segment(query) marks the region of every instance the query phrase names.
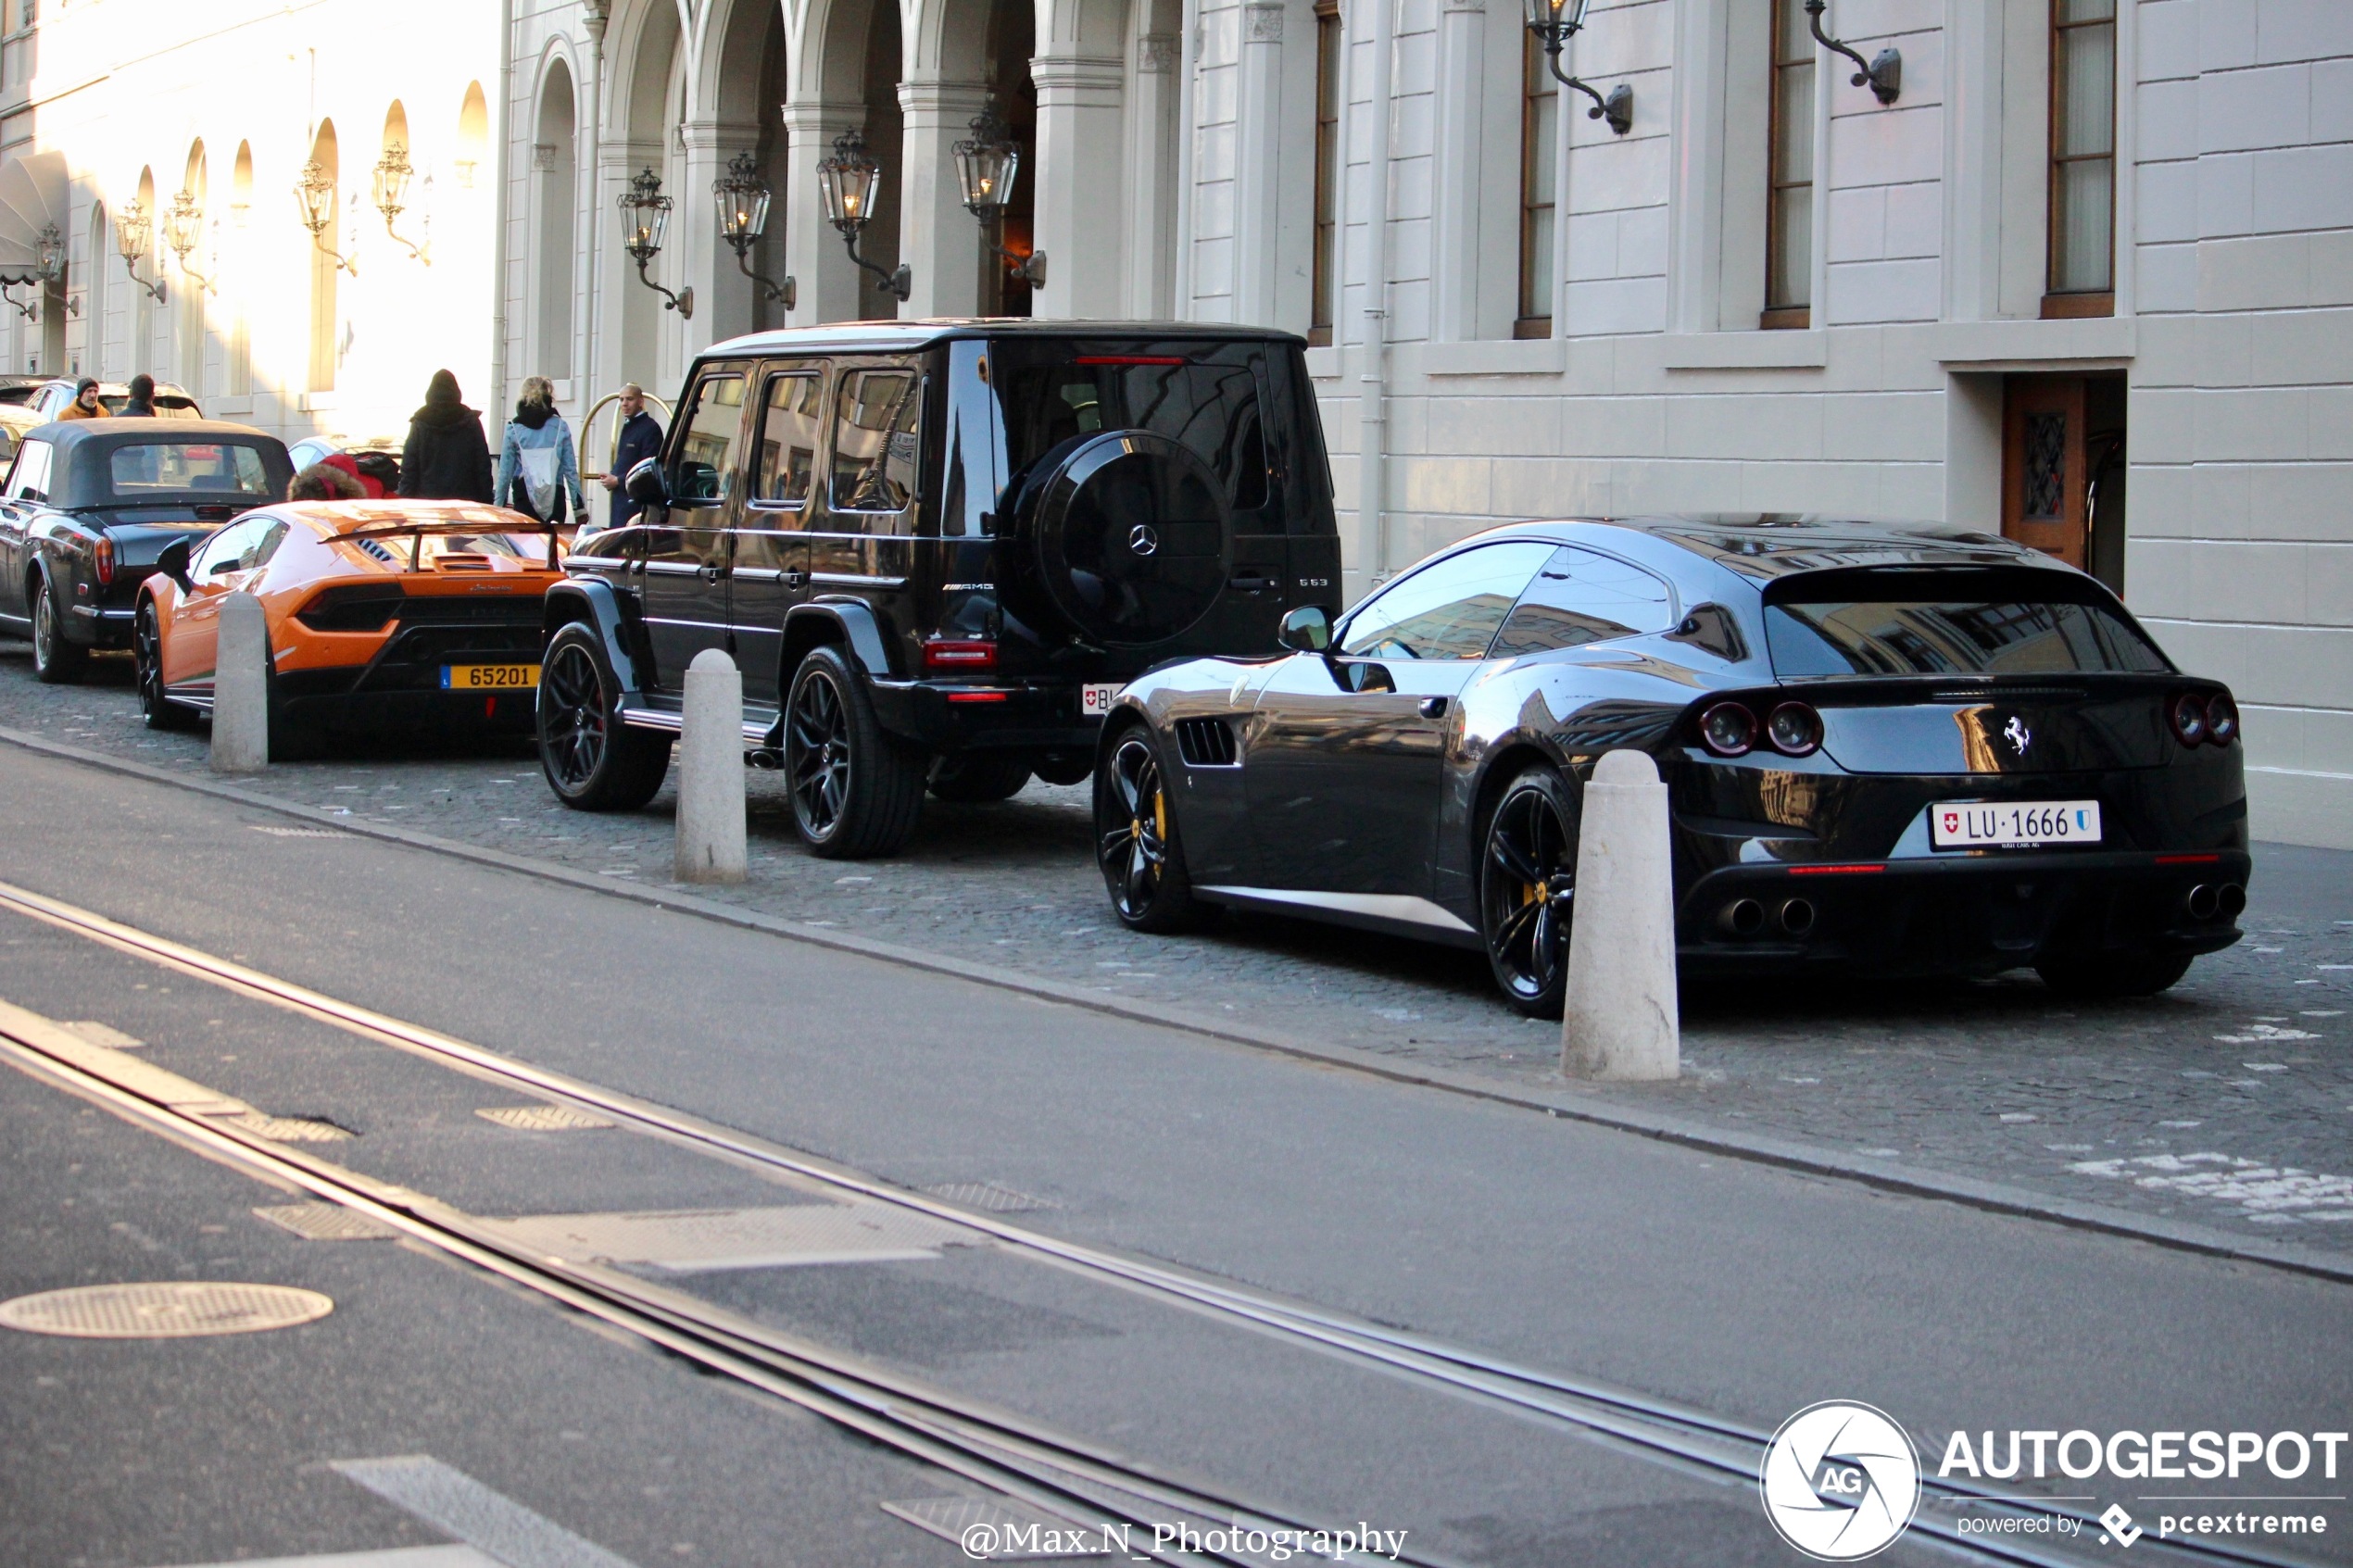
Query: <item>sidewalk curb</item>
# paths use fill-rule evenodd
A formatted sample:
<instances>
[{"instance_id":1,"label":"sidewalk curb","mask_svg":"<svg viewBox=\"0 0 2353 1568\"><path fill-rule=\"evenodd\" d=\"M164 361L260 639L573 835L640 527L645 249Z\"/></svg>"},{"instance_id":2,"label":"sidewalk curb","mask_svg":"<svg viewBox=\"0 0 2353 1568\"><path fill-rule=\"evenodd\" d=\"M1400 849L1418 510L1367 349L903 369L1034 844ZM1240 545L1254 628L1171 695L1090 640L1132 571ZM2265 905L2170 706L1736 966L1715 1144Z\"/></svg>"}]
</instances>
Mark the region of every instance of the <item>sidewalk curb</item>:
<instances>
[{"instance_id":1,"label":"sidewalk curb","mask_svg":"<svg viewBox=\"0 0 2353 1568\"><path fill-rule=\"evenodd\" d=\"M2340 1283L2353 1283L2353 1258L2289 1244L2248 1239L2212 1226L2048 1196L2027 1188L1843 1154L1788 1139L1721 1129L1680 1116L1604 1100L1571 1090L1528 1090L1441 1066L1409 1065L1374 1051L1317 1042L1184 1010L1150 1009L1109 994L767 915L686 892L632 884L512 854L328 812L207 778L187 776L0 726L0 740L25 750L390 844L436 853L585 891L1070 1006L1386 1080L1640 1135L1701 1151L1919 1198L2217 1257L2246 1261Z\"/></svg>"}]
</instances>

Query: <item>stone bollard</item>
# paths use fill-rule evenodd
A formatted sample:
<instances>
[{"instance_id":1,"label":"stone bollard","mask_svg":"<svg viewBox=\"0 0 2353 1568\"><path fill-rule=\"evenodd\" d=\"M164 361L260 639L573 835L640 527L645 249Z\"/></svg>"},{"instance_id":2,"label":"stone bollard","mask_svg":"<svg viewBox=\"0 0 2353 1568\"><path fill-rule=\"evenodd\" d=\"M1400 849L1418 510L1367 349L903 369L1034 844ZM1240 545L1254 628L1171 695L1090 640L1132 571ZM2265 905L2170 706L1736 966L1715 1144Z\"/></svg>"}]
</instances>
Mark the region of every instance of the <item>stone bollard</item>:
<instances>
[{"instance_id":1,"label":"stone bollard","mask_svg":"<svg viewBox=\"0 0 2353 1568\"><path fill-rule=\"evenodd\" d=\"M266 617L258 598L246 591L228 593L220 604L217 630L209 761L212 771L226 773L247 773L264 770L270 759L268 667L269 652Z\"/></svg>"},{"instance_id":2,"label":"stone bollard","mask_svg":"<svg viewBox=\"0 0 2353 1568\"><path fill-rule=\"evenodd\" d=\"M686 675L680 760L680 784L676 821L675 878L691 883L740 883L747 878L745 763L742 738L742 679L729 655L714 648L697 654Z\"/></svg>"},{"instance_id":3,"label":"stone bollard","mask_svg":"<svg viewBox=\"0 0 2353 1568\"><path fill-rule=\"evenodd\" d=\"M1622 1082L1676 1079L1680 1072L1680 1034L1667 792L1650 756L1638 750L1615 750L1602 757L1583 795L1564 1016L1562 1070L1567 1075Z\"/></svg>"}]
</instances>

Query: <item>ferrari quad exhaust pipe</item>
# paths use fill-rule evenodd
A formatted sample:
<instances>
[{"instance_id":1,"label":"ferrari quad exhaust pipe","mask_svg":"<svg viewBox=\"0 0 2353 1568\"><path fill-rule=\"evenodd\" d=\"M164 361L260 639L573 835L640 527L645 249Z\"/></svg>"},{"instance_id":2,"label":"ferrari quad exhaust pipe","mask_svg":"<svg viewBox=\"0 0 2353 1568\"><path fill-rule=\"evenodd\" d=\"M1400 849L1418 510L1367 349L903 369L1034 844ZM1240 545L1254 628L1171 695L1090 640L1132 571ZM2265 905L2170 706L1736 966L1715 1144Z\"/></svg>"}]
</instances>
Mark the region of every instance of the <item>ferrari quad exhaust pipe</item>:
<instances>
[{"instance_id":1,"label":"ferrari quad exhaust pipe","mask_svg":"<svg viewBox=\"0 0 2353 1568\"><path fill-rule=\"evenodd\" d=\"M1717 923L1725 933L1741 939L1754 938L1763 931L1766 921L1766 909L1756 899L1743 897L1736 900L1726 906L1718 914Z\"/></svg>"},{"instance_id":2,"label":"ferrari quad exhaust pipe","mask_svg":"<svg viewBox=\"0 0 2353 1568\"><path fill-rule=\"evenodd\" d=\"M1817 919L1817 909L1810 900L1803 898L1791 898L1781 905L1779 911L1779 922L1783 932L1793 937L1804 937L1814 928Z\"/></svg>"}]
</instances>

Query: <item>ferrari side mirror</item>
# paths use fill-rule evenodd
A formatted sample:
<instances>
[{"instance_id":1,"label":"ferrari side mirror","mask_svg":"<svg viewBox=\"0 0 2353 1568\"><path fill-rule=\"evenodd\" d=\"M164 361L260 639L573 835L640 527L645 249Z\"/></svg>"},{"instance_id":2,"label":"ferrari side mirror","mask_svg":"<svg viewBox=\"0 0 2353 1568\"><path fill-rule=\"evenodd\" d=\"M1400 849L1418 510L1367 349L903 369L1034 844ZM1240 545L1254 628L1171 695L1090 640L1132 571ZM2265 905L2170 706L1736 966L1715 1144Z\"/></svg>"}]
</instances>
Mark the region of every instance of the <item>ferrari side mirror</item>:
<instances>
[{"instance_id":1,"label":"ferrari side mirror","mask_svg":"<svg viewBox=\"0 0 2353 1568\"><path fill-rule=\"evenodd\" d=\"M191 548L189 542L183 539L173 543L163 549L157 559L156 570L170 577L184 590L194 586L188 571Z\"/></svg>"},{"instance_id":2,"label":"ferrari side mirror","mask_svg":"<svg viewBox=\"0 0 2353 1568\"><path fill-rule=\"evenodd\" d=\"M1277 641L1284 648L1298 652L1319 653L1328 649L1331 643L1331 625L1327 613L1320 607L1305 606L1290 610L1278 625Z\"/></svg>"}]
</instances>

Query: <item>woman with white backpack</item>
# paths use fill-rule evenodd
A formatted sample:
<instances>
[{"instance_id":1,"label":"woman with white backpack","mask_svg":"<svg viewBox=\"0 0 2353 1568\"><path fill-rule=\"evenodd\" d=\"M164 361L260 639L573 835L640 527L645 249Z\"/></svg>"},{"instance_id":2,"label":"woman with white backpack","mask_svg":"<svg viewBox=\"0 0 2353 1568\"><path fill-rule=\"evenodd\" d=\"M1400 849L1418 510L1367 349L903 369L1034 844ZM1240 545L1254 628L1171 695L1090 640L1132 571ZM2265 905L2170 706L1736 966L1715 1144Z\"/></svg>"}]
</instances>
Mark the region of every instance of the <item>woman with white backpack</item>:
<instances>
[{"instance_id":1,"label":"woman with white backpack","mask_svg":"<svg viewBox=\"0 0 2353 1568\"><path fill-rule=\"evenodd\" d=\"M567 421L555 412L553 386L547 378L534 375L525 380L514 419L506 427L497 482L498 502L551 525L566 522L564 505L569 500L572 522L585 521L586 514L573 442Z\"/></svg>"}]
</instances>

